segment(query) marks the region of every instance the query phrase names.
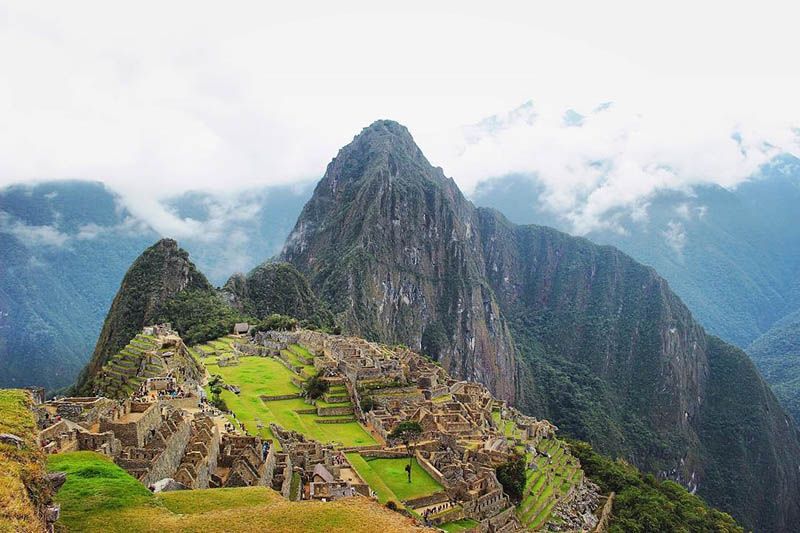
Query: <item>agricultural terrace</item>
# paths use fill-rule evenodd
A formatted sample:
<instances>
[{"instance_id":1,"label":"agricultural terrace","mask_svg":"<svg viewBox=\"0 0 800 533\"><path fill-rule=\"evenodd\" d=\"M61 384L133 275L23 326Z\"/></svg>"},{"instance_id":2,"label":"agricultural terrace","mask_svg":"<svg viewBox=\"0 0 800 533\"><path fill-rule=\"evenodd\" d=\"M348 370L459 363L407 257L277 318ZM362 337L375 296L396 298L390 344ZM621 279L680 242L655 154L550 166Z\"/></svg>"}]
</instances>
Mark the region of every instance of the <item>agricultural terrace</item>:
<instances>
[{"instance_id":1,"label":"agricultural terrace","mask_svg":"<svg viewBox=\"0 0 800 533\"><path fill-rule=\"evenodd\" d=\"M416 459L412 459L412 482L409 484L405 468L409 463L408 458L374 458L364 457L358 453L349 453L345 456L356 471L370 486L377 493L380 504L393 501L399 504L404 501L426 496L442 491L443 487L437 482L417 463Z\"/></svg>"},{"instance_id":2,"label":"agricultural terrace","mask_svg":"<svg viewBox=\"0 0 800 533\"><path fill-rule=\"evenodd\" d=\"M538 451L543 454L534 459L531 454L526 454L526 461L535 461L535 467L528 469L526 473L526 482L522 501L518 507L517 514L523 525L532 530L536 530L546 524L551 518L552 510L561 498L566 495L573 486L578 484L582 481L583 472L579 467L576 459L565 452L564 444L556 439L542 439L537 446Z\"/></svg>"},{"instance_id":3,"label":"agricultural terrace","mask_svg":"<svg viewBox=\"0 0 800 533\"><path fill-rule=\"evenodd\" d=\"M332 404L320 398L315 405L308 404L301 396L301 389L291 380L304 381L314 374L313 355L299 345L292 345L281 354L282 361L272 357L241 356L238 364L231 366L219 366L218 360L233 355L231 344L236 338L225 337L194 347L192 352L206 368L209 374L219 374L226 384L240 387L240 395L223 389L221 397L248 433L271 439L279 446L269 428L269 423L274 423L286 429L297 431L312 439L325 443L333 443L342 447L352 447L374 445L377 441L351 416L322 416L317 413L316 407L352 407L349 401ZM331 395L347 395L343 387L329 391ZM269 397L295 395L294 398L270 400ZM299 369L298 373L287 367Z\"/></svg>"},{"instance_id":4,"label":"agricultural terrace","mask_svg":"<svg viewBox=\"0 0 800 533\"><path fill-rule=\"evenodd\" d=\"M96 532L144 532L225 531L234 532L269 531L273 533L292 533L302 531L320 531L340 533L364 533L378 531L389 533L421 531L410 519L387 509L366 498L352 498L331 502L291 502L267 487L228 488L176 491L154 495L135 479L104 456L93 452L74 452L49 456L48 463L50 471L67 471L67 481L55 497L62 509L61 523L67 531Z\"/></svg>"}]
</instances>

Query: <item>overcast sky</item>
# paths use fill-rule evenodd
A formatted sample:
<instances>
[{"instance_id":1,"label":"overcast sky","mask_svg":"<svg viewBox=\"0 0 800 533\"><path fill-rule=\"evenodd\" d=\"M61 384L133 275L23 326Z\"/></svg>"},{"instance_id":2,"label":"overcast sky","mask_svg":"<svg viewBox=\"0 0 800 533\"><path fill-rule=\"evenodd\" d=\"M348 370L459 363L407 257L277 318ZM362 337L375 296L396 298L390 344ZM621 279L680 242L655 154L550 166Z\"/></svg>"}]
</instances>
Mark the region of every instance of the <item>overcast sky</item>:
<instances>
[{"instance_id":1,"label":"overcast sky","mask_svg":"<svg viewBox=\"0 0 800 533\"><path fill-rule=\"evenodd\" d=\"M0 2L0 184L69 178L100 180L122 193L136 214L156 219L164 215L153 199L192 189L228 191L270 184L297 183L319 178L337 150L376 118L392 118L408 126L426 155L469 193L479 181L511 172L532 173L546 185L540 202L571 217L576 232L588 231L612 207L640 205L654 190L711 181L730 186L748 177L757 166L780 151L800 154L800 85L796 2L630 2L391 2L288 2L111 2Z\"/></svg>"}]
</instances>

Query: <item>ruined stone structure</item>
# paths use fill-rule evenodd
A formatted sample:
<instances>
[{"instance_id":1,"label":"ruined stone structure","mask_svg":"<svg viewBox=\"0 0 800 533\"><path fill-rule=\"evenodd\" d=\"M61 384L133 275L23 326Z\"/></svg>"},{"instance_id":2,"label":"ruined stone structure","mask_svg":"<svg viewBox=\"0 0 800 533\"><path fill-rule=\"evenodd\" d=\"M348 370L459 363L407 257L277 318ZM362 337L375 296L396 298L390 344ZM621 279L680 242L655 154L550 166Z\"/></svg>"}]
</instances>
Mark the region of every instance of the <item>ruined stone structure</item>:
<instances>
[{"instance_id":1,"label":"ruined stone structure","mask_svg":"<svg viewBox=\"0 0 800 533\"><path fill-rule=\"evenodd\" d=\"M364 457L407 458L409 449L401 442L392 441L392 432L401 422L416 421L423 430L410 448L417 462L443 489L434 494L401 502L431 526L468 518L476 521L473 533L506 533L523 529L522 517L504 492L494 470L520 452L530 458L528 468L536 471L536 458L553 463L548 451L557 428L548 422L526 416L495 398L483 384L452 379L438 364L403 347L390 347L357 339L304 330L286 332L263 332L237 343L230 358L217 354L218 365L238 364L241 356L273 357L295 373L294 383L301 387L302 369L285 351L292 343L304 346L312 355L295 355L307 367L312 364L331 387L320 406L309 400L307 410L320 416L331 415L334 423L343 419L360 421L382 444L342 450L307 438L302 434L269 424L277 442L235 433L232 425L215 422L190 391L199 384L191 370L162 366L167 372L142 378L136 391L120 402L100 397L59 399L38 406L42 423L40 445L49 453L73 450L91 450L105 454L153 490L191 489L267 485L287 498L329 501L358 495L376 496L343 452L356 450ZM554 516L573 529L586 529L596 524L597 488L585 480L562 490L557 501L552 499ZM180 349L183 343L167 340L174 333L165 325L145 329L142 334L159 340L158 357L166 362ZM560 463L578 469L577 458L560 456ZM298 393L260 398L265 401L300 397ZM225 384L234 395L240 392L235 385ZM548 438L541 453L537 446Z\"/></svg>"},{"instance_id":2,"label":"ruined stone structure","mask_svg":"<svg viewBox=\"0 0 800 533\"><path fill-rule=\"evenodd\" d=\"M191 424L191 435L183 457L174 478L188 488L196 489L209 487L212 474L216 471L220 445L220 437L219 432L214 422L209 416L199 415L194 418Z\"/></svg>"},{"instance_id":3,"label":"ruined stone structure","mask_svg":"<svg viewBox=\"0 0 800 533\"><path fill-rule=\"evenodd\" d=\"M216 471L211 476L210 487L234 487L262 485L267 486L273 483L273 472L277 470L275 453L271 447L259 437L244 436L224 434L221 440Z\"/></svg>"}]
</instances>

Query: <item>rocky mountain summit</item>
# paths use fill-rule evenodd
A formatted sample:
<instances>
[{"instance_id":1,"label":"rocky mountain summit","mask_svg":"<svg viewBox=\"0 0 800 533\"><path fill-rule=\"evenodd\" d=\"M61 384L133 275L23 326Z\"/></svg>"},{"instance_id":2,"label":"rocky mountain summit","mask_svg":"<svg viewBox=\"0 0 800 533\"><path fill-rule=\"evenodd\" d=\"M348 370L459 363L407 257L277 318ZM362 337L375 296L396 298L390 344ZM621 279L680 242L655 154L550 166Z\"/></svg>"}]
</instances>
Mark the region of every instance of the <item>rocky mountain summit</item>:
<instances>
[{"instance_id":1,"label":"rocky mountain summit","mask_svg":"<svg viewBox=\"0 0 800 533\"><path fill-rule=\"evenodd\" d=\"M487 279L486 264L478 251L482 248L474 207L465 199L452 179L446 178L442 170L431 166L404 127L392 121L378 121L347 145L331 163L303 211L280 256L305 274L319 297L327 303L347 330L384 342L401 342L430 354L456 375L485 383L499 398L513 401L517 395L517 369L510 333Z\"/></svg>"},{"instance_id":2,"label":"rocky mountain summit","mask_svg":"<svg viewBox=\"0 0 800 533\"><path fill-rule=\"evenodd\" d=\"M429 164L405 127L390 121L378 121L362 131L331 163L301 215L280 256L307 276L313 289L348 330L373 340L404 344L429 354L456 376L482 381L499 397L513 402L528 414L550 418L569 434L589 440L604 452L624 457L644 469L676 480L739 518L746 526L766 531L786 531L800 521L800 440L797 429L743 352L707 335L662 277L619 251L540 226L515 226L495 211L475 208L443 172Z\"/></svg>"}]
</instances>

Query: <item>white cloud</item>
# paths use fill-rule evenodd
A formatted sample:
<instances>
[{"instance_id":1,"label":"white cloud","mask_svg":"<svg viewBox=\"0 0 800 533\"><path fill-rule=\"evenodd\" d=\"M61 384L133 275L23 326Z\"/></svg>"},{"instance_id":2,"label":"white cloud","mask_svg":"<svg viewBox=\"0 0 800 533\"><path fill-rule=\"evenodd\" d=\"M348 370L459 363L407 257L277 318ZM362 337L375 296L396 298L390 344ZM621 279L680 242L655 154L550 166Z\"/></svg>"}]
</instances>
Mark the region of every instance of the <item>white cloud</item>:
<instances>
[{"instance_id":1,"label":"white cloud","mask_svg":"<svg viewBox=\"0 0 800 533\"><path fill-rule=\"evenodd\" d=\"M498 121L484 121L463 131L461 145L453 149L450 170L468 190L485 177L509 174L531 174L545 190L539 200L543 207L566 218L576 232L583 233L614 222L613 214L624 208L641 218L641 211L653 193L664 189L687 190L694 185L713 182L730 188L751 176L762 165L783 151L800 155L800 140L791 129L792 123L780 115L749 122L736 118L735 112L710 103L687 100L678 108L648 107L644 102L634 107L620 102L601 110L584 112L581 127L563 123L565 108L546 104L526 106L526 118L521 119L518 112ZM678 215L686 219L690 214L687 205Z\"/></svg>"},{"instance_id":2,"label":"white cloud","mask_svg":"<svg viewBox=\"0 0 800 533\"><path fill-rule=\"evenodd\" d=\"M27 245L40 246L38 245L60 247L66 244L69 239L68 235L58 230L55 226L49 225L29 225L12 217L6 212L0 211L0 232L6 233L15 237Z\"/></svg>"},{"instance_id":3,"label":"white cloud","mask_svg":"<svg viewBox=\"0 0 800 533\"><path fill-rule=\"evenodd\" d=\"M652 190L710 181L732 186L775 149L797 150L800 80L795 64L797 5L787 1L737 6L678 1L655 6L638 2L513 2L491 9L485 2L404 2L388 7L375 2L297 3L242 2L231 5L196 1L116 3L98 1L38 2L0 0L0 184L71 178L101 180L122 194L131 210L165 234L197 236L222 230L166 212L158 201L186 190L238 191L257 186L292 183L320 177L328 160L364 126L379 118L395 118L408 126L430 159L468 191L480 180L512 171L536 172L546 185L545 204L569 217L578 232L599 224L616 206L638 207ZM489 135L460 128L498 112L501 126ZM520 112L503 115L527 99L533 100L535 116ZM217 214L223 218L235 215L224 205ZM597 112L598 104L610 101L616 105ZM569 109L584 117L580 127Z\"/></svg>"},{"instance_id":4,"label":"white cloud","mask_svg":"<svg viewBox=\"0 0 800 533\"><path fill-rule=\"evenodd\" d=\"M683 251L687 242L687 235L684 227L681 222L669 221L666 228L662 233L665 238L667 243L678 256L682 256Z\"/></svg>"}]
</instances>

